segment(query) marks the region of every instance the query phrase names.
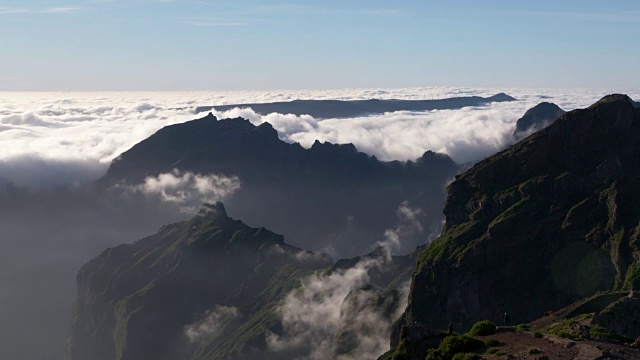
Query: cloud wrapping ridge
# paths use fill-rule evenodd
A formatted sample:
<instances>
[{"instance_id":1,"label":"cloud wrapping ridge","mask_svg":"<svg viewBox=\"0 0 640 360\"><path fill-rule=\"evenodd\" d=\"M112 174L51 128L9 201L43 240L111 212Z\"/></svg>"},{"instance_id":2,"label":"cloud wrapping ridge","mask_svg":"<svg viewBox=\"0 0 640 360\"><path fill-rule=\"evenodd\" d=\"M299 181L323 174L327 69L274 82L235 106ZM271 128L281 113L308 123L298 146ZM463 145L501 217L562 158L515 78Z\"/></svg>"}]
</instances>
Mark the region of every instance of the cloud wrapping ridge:
<instances>
[{"instance_id":1,"label":"cloud wrapping ridge","mask_svg":"<svg viewBox=\"0 0 640 360\"><path fill-rule=\"evenodd\" d=\"M406 200L397 208L398 224L393 228L385 231L385 240L378 243L379 250L361 260L351 268L338 270L329 274L316 273L305 279L300 287L288 294L279 309L279 316L284 329L284 334L269 333L266 340L270 350L277 352L296 350L306 352L305 359L322 360L337 352L335 340L345 328L355 332L357 340L347 354L336 354L336 358L342 360L376 358L389 349L389 336L393 322L400 316L407 304L409 281L400 288L400 302L395 305L391 317L383 306L369 306L375 303L381 292L362 288L369 283L371 271L383 271L392 259L391 252L400 245L401 238L416 231L423 232L417 218L423 213L419 208L412 208Z\"/></svg>"},{"instance_id":2,"label":"cloud wrapping ridge","mask_svg":"<svg viewBox=\"0 0 640 360\"><path fill-rule=\"evenodd\" d=\"M222 331L226 323L240 316L240 310L236 307L232 307L217 305L214 308L207 310L203 317L197 321L184 327L184 333L192 344L193 343L207 336L213 336Z\"/></svg>"},{"instance_id":3,"label":"cloud wrapping ridge","mask_svg":"<svg viewBox=\"0 0 640 360\"><path fill-rule=\"evenodd\" d=\"M600 90L550 89L477 89L444 87L440 88L308 90L289 91L126 92L56 92L52 93L6 92L0 94L0 159L7 167L22 168L17 163L26 158L66 166L73 162L95 164L76 176L76 181L89 181L97 178L103 174L111 160L165 126L185 122L204 115L195 113L196 106L242 103L258 103L304 99L428 99L461 96L488 96L503 91L515 97L520 101L452 110L417 112L400 112L348 119L334 119L318 120L310 116L297 116L285 114L259 115L249 109L234 109L224 113L215 113L220 118L242 116L257 124L269 121L278 131L281 139L310 147L316 139L338 143L354 143L359 150L384 160L406 160L418 158L427 150L447 153L459 162L475 161L496 152L509 143L516 121L528 109L543 101L550 101L567 110L588 106L611 91ZM23 185L34 185L28 180L34 177L15 173L1 173L1 177L23 181ZM626 91L634 99L640 99L640 91ZM47 173L43 171L36 177L46 177Z\"/></svg>"}]
</instances>

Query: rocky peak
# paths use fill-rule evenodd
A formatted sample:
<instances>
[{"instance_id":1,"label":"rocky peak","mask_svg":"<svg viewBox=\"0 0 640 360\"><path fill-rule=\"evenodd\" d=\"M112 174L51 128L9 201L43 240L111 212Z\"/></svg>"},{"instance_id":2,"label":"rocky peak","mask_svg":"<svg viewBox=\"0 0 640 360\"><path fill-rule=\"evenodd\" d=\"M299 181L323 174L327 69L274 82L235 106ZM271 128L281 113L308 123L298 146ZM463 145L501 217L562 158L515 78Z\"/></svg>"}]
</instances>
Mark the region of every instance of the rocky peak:
<instances>
[{"instance_id":1,"label":"rocky peak","mask_svg":"<svg viewBox=\"0 0 640 360\"><path fill-rule=\"evenodd\" d=\"M264 136L264 138L273 139L279 139L277 130L268 122L263 122L263 123L257 126L253 131L254 133L259 134Z\"/></svg>"},{"instance_id":2,"label":"rocky peak","mask_svg":"<svg viewBox=\"0 0 640 360\"><path fill-rule=\"evenodd\" d=\"M316 139L312 145L311 150L317 151L328 152L334 151L335 152L354 153L358 152L355 146L351 143L345 144L333 144L329 142L321 142Z\"/></svg>"},{"instance_id":3,"label":"rocky peak","mask_svg":"<svg viewBox=\"0 0 640 360\"><path fill-rule=\"evenodd\" d=\"M196 215L198 217L202 217L213 220L220 220L227 219L228 217L226 210L222 202L219 201L213 204L207 203L203 204L199 210Z\"/></svg>"},{"instance_id":4,"label":"rocky peak","mask_svg":"<svg viewBox=\"0 0 640 360\"><path fill-rule=\"evenodd\" d=\"M514 138L518 140L523 138L531 133L542 129L555 121L566 112L553 103L543 102L528 110L523 117L517 120L516 124L516 128L513 134Z\"/></svg>"},{"instance_id":5,"label":"rocky peak","mask_svg":"<svg viewBox=\"0 0 640 360\"><path fill-rule=\"evenodd\" d=\"M503 102L516 101L517 99L504 93L499 93L497 94L492 96L486 99L489 101L492 102Z\"/></svg>"},{"instance_id":6,"label":"rocky peak","mask_svg":"<svg viewBox=\"0 0 640 360\"><path fill-rule=\"evenodd\" d=\"M632 105L634 104L634 102L628 95L624 94L611 94L604 97L589 107L591 108L599 106L604 104L611 103L628 103Z\"/></svg>"}]
</instances>

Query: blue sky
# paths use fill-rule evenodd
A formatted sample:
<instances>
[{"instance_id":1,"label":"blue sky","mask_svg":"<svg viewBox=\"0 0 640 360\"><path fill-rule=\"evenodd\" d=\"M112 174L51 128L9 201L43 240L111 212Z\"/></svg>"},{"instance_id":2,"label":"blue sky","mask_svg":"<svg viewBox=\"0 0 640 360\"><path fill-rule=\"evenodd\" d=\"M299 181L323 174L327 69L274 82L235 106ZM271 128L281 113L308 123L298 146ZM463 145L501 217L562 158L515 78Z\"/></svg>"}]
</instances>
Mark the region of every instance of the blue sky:
<instances>
[{"instance_id":1,"label":"blue sky","mask_svg":"<svg viewBox=\"0 0 640 360\"><path fill-rule=\"evenodd\" d=\"M0 0L0 90L164 90L301 89L363 87L464 86L473 87L575 87L617 89L638 89L640 82L640 0L446 1L442 0L400 1L345 1L170 0Z\"/></svg>"}]
</instances>

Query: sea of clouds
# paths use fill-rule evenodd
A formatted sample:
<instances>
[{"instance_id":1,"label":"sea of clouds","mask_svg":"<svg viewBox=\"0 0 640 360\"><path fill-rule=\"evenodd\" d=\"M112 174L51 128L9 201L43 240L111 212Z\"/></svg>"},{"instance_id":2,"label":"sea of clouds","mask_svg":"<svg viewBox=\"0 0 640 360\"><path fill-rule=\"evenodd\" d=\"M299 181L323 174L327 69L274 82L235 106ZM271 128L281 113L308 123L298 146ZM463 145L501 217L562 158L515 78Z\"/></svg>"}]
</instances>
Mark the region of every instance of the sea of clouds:
<instances>
[{"instance_id":1,"label":"sea of clouds","mask_svg":"<svg viewBox=\"0 0 640 360\"><path fill-rule=\"evenodd\" d=\"M195 112L197 106L284 101L299 99L436 99L459 96L489 96L503 91L519 101L453 110L418 112L397 112L360 118L319 120L311 117L282 114L259 115L248 109L235 109L223 114L215 113L219 118L242 116L257 124L267 121L275 127L283 140L310 146L316 139L338 143L354 143L360 150L385 160L418 158L426 149L447 153L460 163L473 162L494 153L510 143L516 120L528 109L543 101L551 101L566 110L586 107L613 90L412 88L408 89L356 89L300 91L120 92L0 92L0 186L3 179L36 189L44 189L94 180L103 175L112 159L165 126L204 116ZM8 345L0 350L0 357L10 359L61 359L75 290L74 277L81 265L107 247L135 240L154 232L162 225L184 219L184 215L153 201L124 205L118 198L97 199L76 189L58 189L33 193L8 187L0 195L0 244L4 249L0 257L0 314L0 334ZM292 305L312 301L328 308L319 327L299 334L294 330L309 322L294 306L280 313L289 329L270 345L286 348L295 345L300 337L319 336L327 345L341 325L339 310L345 295L368 280L368 272L386 258L363 263L354 271L309 278L303 284L303 291L288 298ZM130 190L135 194L151 194L182 208L191 203L221 199L237 190L241 179L213 175L172 172L149 178ZM420 229L411 222L420 212L407 205L398 209L400 223L385 234L386 244L397 244L407 232L417 231L429 234L435 229ZM220 319L237 316L233 308L215 308L186 332L196 337L203 332L215 332ZM375 319L382 332L375 332L359 348L379 351L388 345L388 324ZM318 296L314 288L331 289L338 295L328 298ZM640 92L616 89L639 101ZM320 346L310 350L320 354L327 349Z\"/></svg>"},{"instance_id":2,"label":"sea of clouds","mask_svg":"<svg viewBox=\"0 0 640 360\"><path fill-rule=\"evenodd\" d=\"M19 184L38 188L93 180L102 175L112 159L166 125L181 123L207 114L196 114L196 106L259 103L300 99L437 99L460 96L490 96L502 91L515 97L518 101L452 110L417 112L403 111L356 118L319 120L312 117L273 113L262 116L248 109L234 109L223 113L213 112L219 118L242 116L256 125L266 121L272 124L283 140L309 147L316 140L338 143L354 143L359 150L384 160L413 160L428 150L446 153L459 163L473 162L492 154L510 143L515 122L526 110L543 101L554 102L565 110L586 107L612 91L575 89L479 89L438 87L434 88L256 91L160 92L0 92L0 177ZM618 91L627 93L634 99L640 99L640 91Z\"/></svg>"}]
</instances>

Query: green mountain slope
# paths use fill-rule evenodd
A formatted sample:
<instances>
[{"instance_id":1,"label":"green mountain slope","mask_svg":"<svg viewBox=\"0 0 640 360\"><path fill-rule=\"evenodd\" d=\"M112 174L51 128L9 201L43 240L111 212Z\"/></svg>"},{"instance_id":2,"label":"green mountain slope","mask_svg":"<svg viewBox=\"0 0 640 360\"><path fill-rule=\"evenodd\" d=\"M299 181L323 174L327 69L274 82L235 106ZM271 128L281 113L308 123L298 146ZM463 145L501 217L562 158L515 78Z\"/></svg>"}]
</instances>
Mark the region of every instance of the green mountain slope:
<instances>
[{"instance_id":1,"label":"green mountain slope","mask_svg":"<svg viewBox=\"0 0 640 360\"><path fill-rule=\"evenodd\" d=\"M67 346L67 359L120 359L194 359L289 358L294 355L305 355L310 349L303 347L284 347L278 351L272 350L268 342L270 337L278 336L285 342L292 339L283 311L283 300L295 298L297 289L304 293L305 279L350 279L346 274L360 274L354 288L342 287L344 298L336 298L345 310L340 313L341 323L335 330L335 343L329 347L338 354L348 354L358 349L358 326L345 326L364 309L374 309L391 325L393 309L399 309L404 301L395 288L408 279L415 262L411 257L392 257L383 261L376 252L355 261L345 260L333 265L331 259L326 256L304 251L285 243L283 237L263 228L256 229L228 217L222 203L203 206L199 213L191 220L162 227L158 233L133 243L109 249L83 266L78 275L78 295L75 306L71 337ZM387 269L362 264L389 265ZM372 303L367 299L380 299Z\"/></svg>"}]
</instances>

